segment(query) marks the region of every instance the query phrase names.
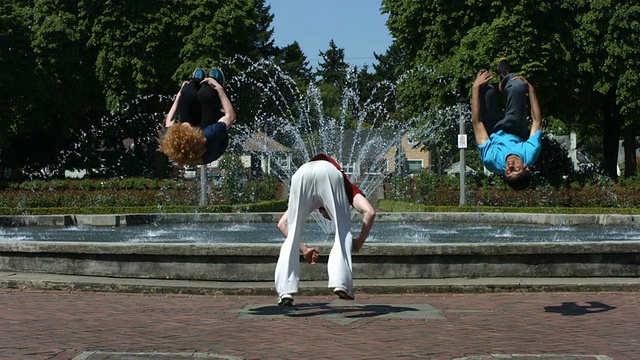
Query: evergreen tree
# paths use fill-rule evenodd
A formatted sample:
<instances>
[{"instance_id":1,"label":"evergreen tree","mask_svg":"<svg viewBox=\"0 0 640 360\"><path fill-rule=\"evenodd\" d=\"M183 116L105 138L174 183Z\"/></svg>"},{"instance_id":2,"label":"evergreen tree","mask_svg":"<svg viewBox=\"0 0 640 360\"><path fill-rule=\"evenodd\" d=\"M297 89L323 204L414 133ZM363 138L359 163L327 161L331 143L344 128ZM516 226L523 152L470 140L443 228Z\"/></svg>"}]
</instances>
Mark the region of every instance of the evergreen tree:
<instances>
[{"instance_id":1,"label":"evergreen tree","mask_svg":"<svg viewBox=\"0 0 640 360\"><path fill-rule=\"evenodd\" d=\"M312 80L312 70L306 57L300 47L298 42L293 42L293 43L284 47L285 48L278 49L274 62L288 75L292 77L302 88L306 87Z\"/></svg>"},{"instance_id":2,"label":"evergreen tree","mask_svg":"<svg viewBox=\"0 0 640 360\"><path fill-rule=\"evenodd\" d=\"M318 64L318 69L315 75L320 78L320 81L325 84L329 84L339 86L343 85L345 81L348 64L345 63L344 58L344 49L337 47L333 39L329 42L329 49L324 52L320 51L319 54L322 57L323 61Z\"/></svg>"},{"instance_id":3,"label":"evergreen tree","mask_svg":"<svg viewBox=\"0 0 640 360\"><path fill-rule=\"evenodd\" d=\"M373 65L376 75L382 79L393 82L395 83L401 75L407 71L407 65L405 61L404 53L398 44L394 41L384 54L380 54L374 53L374 56L379 63Z\"/></svg>"}]
</instances>

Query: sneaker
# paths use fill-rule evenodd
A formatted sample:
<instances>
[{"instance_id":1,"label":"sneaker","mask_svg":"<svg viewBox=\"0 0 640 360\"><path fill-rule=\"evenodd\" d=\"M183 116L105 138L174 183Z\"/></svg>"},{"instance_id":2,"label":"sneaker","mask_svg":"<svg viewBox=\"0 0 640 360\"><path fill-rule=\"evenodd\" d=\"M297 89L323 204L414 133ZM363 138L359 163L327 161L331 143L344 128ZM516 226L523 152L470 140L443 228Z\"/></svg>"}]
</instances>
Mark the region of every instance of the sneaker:
<instances>
[{"instance_id":1,"label":"sneaker","mask_svg":"<svg viewBox=\"0 0 640 360\"><path fill-rule=\"evenodd\" d=\"M199 81L205 80L204 79L206 75L204 70L200 68L196 68L194 71L193 76L193 78Z\"/></svg>"},{"instance_id":2,"label":"sneaker","mask_svg":"<svg viewBox=\"0 0 640 360\"><path fill-rule=\"evenodd\" d=\"M278 298L278 306L283 307L289 307L293 306L294 297L290 294L284 294Z\"/></svg>"},{"instance_id":3,"label":"sneaker","mask_svg":"<svg viewBox=\"0 0 640 360\"><path fill-rule=\"evenodd\" d=\"M225 78L223 72L219 69L215 67L209 71L209 77L214 78L220 85L224 86Z\"/></svg>"},{"instance_id":4,"label":"sneaker","mask_svg":"<svg viewBox=\"0 0 640 360\"><path fill-rule=\"evenodd\" d=\"M345 289L341 288L335 288L333 292L336 295L341 299L346 300L354 300L354 296L348 293Z\"/></svg>"}]
</instances>

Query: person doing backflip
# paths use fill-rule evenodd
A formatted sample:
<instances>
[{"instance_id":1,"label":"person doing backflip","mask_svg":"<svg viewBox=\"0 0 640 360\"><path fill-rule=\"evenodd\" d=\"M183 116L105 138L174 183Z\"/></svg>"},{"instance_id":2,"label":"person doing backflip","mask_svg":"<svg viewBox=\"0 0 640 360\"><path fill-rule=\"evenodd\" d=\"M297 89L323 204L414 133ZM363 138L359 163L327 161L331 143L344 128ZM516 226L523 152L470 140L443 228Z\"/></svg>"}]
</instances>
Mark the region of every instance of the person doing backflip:
<instances>
[{"instance_id":1,"label":"person doing backflip","mask_svg":"<svg viewBox=\"0 0 640 360\"><path fill-rule=\"evenodd\" d=\"M228 131L236 119L236 113L224 89L224 75L218 68L211 68L208 78L202 69L198 68L194 72L193 76L190 80L183 83L165 120L165 126L159 138L159 150L180 165L192 165L207 164L216 160L225 152L229 144Z\"/></svg>"},{"instance_id":2,"label":"person doing backflip","mask_svg":"<svg viewBox=\"0 0 640 360\"><path fill-rule=\"evenodd\" d=\"M501 58L498 63L498 73L500 77L499 89L489 82L494 78L492 74L485 69L479 71L472 87L472 119L475 137L484 167L495 173L504 175L508 185L515 190L521 190L527 188L531 180L531 174L530 167L537 161L541 151L542 126L540 106L533 87L526 79L511 72L511 66L506 58ZM531 112L532 126L528 129L526 114L526 97L528 91ZM498 106L498 93L502 94L506 101L504 111Z\"/></svg>"},{"instance_id":3,"label":"person doing backflip","mask_svg":"<svg viewBox=\"0 0 640 360\"><path fill-rule=\"evenodd\" d=\"M328 258L327 268L329 279L328 286L340 299L354 300L352 273L351 251L358 252L363 245L373 225L375 218L375 211L360 189L350 182L335 160L324 154L318 154L295 172L291 180L288 208L279 220L278 227L286 239L282 245L275 271L275 287L279 296L278 306L292 306L295 295L298 291L300 268L300 263L298 251L302 251L305 261L313 264L318 254L316 248L307 248L301 241L303 231L310 213L318 209L325 218L332 220L335 228L334 242ZM358 238L353 238L351 231L351 205L362 214L362 227Z\"/></svg>"}]
</instances>

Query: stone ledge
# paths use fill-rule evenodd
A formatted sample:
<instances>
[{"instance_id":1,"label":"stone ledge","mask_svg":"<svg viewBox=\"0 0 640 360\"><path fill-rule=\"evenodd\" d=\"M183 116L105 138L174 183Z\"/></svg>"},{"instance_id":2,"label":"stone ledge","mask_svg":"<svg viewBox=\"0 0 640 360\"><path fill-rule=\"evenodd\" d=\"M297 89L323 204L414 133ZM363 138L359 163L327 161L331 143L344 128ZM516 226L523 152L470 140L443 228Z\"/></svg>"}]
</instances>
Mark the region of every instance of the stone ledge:
<instances>
[{"instance_id":1,"label":"stone ledge","mask_svg":"<svg viewBox=\"0 0 640 360\"><path fill-rule=\"evenodd\" d=\"M607 291L640 292L640 279L636 278L480 278L476 279L460 278L448 279L415 279L355 280L356 295L361 294L453 293L522 292L598 292ZM137 279L25 273L0 273L0 288L9 288L25 290L52 290L172 294L211 295L261 295L272 296L274 292L273 282L231 282ZM301 281L298 293L306 296L331 294L325 281Z\"/></svg>"},{"instance_id":2,"label":"stone ledge","mask_svg":"<svg viewBox=\"0 0 640 360\"><path fill-rule=\"evenodd\" d=\"M219 222L254 222L277 223L282 213L216 213L188 214L167 213L163 214L118 214L96 215L30 215L0 216L0 226L5 227L28 226L68 226L81 224L95 226L117 226L136 225L154 223L196 223ZM452 222L475 223L487 222L501 224L561 225L597 225L601 226L612 225L628 225L632 226L640 222L640 216L636 215L604 214L542 214L520 213L491 213L487 212L433 213L426 212L398 213L378 212L376 218L376 222ZM353 220L358 220L360 216L356 214Z\"/></svg>"},{"instance_id":3,"label":"stone ledge","mask_svg":"<svg viewBox=\"0 0 640 360\"><path fill-rule=\"evenodd\" d=\"M371 244L353 257L354 279L425 279L467 277L473 278L494 277L611 277L640 276L640 242L605 242L601 243L464 244L447 245L439 244ZM8 271L133 278L175 279L218 281L272 281L280 247L276 244L134 244L112 243L58 243L13 241L0 243L0 271ZM302 280L326 280L329 247L319 246L322 254L316 266L303 265Z\"/></svg>"}]
</instances>

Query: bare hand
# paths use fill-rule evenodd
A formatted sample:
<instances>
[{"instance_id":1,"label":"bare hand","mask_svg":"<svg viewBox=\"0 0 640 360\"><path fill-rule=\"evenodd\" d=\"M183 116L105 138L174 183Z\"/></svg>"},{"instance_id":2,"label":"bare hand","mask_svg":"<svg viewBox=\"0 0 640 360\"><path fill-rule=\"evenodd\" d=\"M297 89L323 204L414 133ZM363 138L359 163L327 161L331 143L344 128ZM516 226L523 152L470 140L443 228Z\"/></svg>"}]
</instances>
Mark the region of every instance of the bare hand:
<instances>
[{"instance_id":1,"label":"bare hand","mask_svg":"<svg viewBox=\"0 0 640 360\"><path fill-rule=\"evenodd\" d=\"M307 263L311 265L315 265L320 254L318 250L315 248L307 248L303 253L303 257Z\"/></svg>"},{"instance_id":2,"label":"bare hand","mask_svg":"<svg viewBox=\"0 0 640 360\"><path fill-rule=\"evenodd\" d=\"M208 83L214 90L222 89L222 85L219 84L215 79L210 77L207 77L203 80L202 80L200 84Z\"/></svg>"},{"instance_id":3,"label":"bare hand","mask_svg":"<svg viewBox=\"0 0 640 360\"><path fill-rule=\"evenodd\" d=\"M528 82L524 76L520 75L517 75L512 78L514 79L520 79L524 84L527 89L530 89L528 88L532 87L529 82Z\"/></svg>"},{"instance_id":4,"label":"bare hand","mask_svg":"<svg viewBox=\"0 0 640 360\"><path fill-rule=\"evenodd\" d=\"M185 85L188 84L188 81L183 81L181 85L180 89L177 95L179 96Z\"/></svg>"},{"instance_id":5,"label":"bare hand","mask_svg":"<svg viewBox=\"0 0 640 360\"><path fill-rule=\"evenodd\" d=\"M478 73L476 78L472 86L478 88L484 85L493 79L493 75L488 71L485 69L481 69Z\"/></svg>"},{"instance_id":6,"label":"bare hand","mask_svg":"<svg viewBox=\"0 0 640 360\"><path fill-rule=\"evenodd\" d=\"M365 241L365 239L360 240L360 238L354 238L352 242L352 250L357 253L361 248L363 245Z\"/></svg>"}]
</instances>

